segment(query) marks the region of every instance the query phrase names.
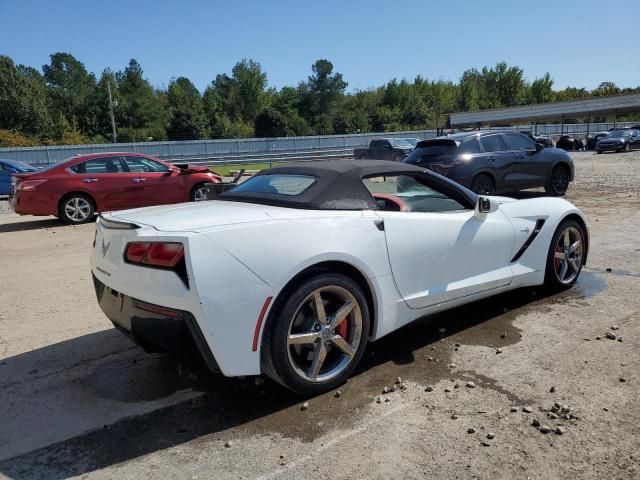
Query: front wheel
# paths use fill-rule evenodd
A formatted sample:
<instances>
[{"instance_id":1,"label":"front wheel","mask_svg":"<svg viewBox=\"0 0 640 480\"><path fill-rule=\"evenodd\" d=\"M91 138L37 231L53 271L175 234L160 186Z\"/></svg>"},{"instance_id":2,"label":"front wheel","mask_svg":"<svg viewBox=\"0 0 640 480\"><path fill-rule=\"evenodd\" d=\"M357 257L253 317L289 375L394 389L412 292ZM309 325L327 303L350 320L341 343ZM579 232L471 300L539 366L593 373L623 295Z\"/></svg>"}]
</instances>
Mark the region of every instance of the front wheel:
<instances>
[{"instance_id":1,"label":"front wheel","mask_svg":"<svg viewBox=\"0 0 640 480\"><path fill-rule=\"evenodd\" d=\"M208 187L204 184L199 184L194 187L191 192L190 196L190 200L193 202L205 201L208 200Z\"/></svg>"},{"instance_id":2,"label":"front wheel","mask_svg":"<svg viewBox=\"0 0 640 480\"><path fill-rule=\"evenodd\" d=\"M92 200L88 195L78 193L69 195L60 202L59 211L59 217L65 224L81 224L86 223L92 220L95 212L94 204Z\"/></svg>"},{"instance_id":3,"label":"front wheel","mask_svg":"<svg viewBox=\"0 0 640 480\"><path fill-rule=\"evenodd\" d=\"M630 150L630 144L628 143L626 143L623 149L624 152L629 152Z\"/></svg>"},{"instance_id":4,"label":"front wheel","mask_svg":"<svg viewBox=\"0 0 640 480\"><path fill-rule=\"evenodd\" d=\"M553 291L557 291L569 288L576 282L583 266L583 260L586 252L585 247L585 242L586 234L580 224L573 220L565 220L557 229L552 239L549 249L546 264L545 285Z\"/></svg>"},{"instance_id":5,"label":"front wheel","mask_svg":"<svg viewBox=\"0 0 640 480\"><path fill-rule=\"evenodd\" d=\"M470 188L473 192L479 195L494 195L495 191L495 186L493 181L489 175L485 174L477 174L473 179L471 183Z\"/></svg>"},{"instance_id":6,"label":"front wheel","mask_svg":"<svg viewBox=\"0 0 640 480\"><path fill-rule=\"evenodd\" d=\"M303 394L317 394L334 388L345 382L361 360L368 338L370 321L367 303L361 288L350 278L341 274L328 272L318 274L307 280L287 297L281 306L275 305L275 314L265 329L262 362L264 373L290 390Z\"/></svg>"},{"instance_id":7,"label":"front wheel","mask_svg":"<svg viewBox=\"0 0 640 480\"><path fill-rule=\"evenodd\" d=\"M553 169L549 182L545 188L546 192L551 194L555 196L561 196L565 194L568 188L569 184L569 180L570 176L568 168L564 166L558 166Z\"/></svg>"}]
</instances>

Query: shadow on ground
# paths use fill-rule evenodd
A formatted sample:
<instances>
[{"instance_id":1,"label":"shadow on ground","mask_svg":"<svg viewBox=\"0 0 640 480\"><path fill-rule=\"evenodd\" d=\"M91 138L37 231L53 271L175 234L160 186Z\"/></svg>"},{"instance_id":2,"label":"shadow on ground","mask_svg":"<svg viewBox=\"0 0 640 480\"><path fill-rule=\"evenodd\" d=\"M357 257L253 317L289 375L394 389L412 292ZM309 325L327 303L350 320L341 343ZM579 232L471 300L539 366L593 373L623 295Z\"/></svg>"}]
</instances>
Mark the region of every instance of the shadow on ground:
<instances>
[{"instance_id":1,"label":"shadow on ground","mask_svg":"<svg viewBox=\"0 0 640 480\"><path fill-rule=\"evenodd\" d=\"M201 393L193 398L143 414L121 419L109 425L95 424L93 429L64 440L0 461L0 473L13 478L58 478L79 475L120 463L191 441L223 442L230 438L237 439L247 435L275 433L310 441L338 425L344 427L357 421L355 412L369 404L383 386L399 375L409 380L435 382L443 378L452 378L457 375L447 367L455 350L470 344L500 347L520 341L520 332L512 323L519 315L534 310L546 312L553 303L578 301L596 294L604 288L604 283L591 273L583 272L579 284L572 290L551 296L529 289L503 294L418 321L370 345L357 372L342 388L343 396L338 400L330 393L311 400L312 408L302 413L298 405L304 398L291 394L272 382L256 382L254 378L233 379L211 374L198 364L178 363L170 356L151 356L153 361L139 362L145 355L138 351L132 361L124 355L132 349L114 330L98 332L3 360L0 366L0 375L9 372L9 382L29 382L29 367L35 362L46 365L52 372L69 368L82 359L70 359L64 353L98 350L107 354L114 349L124 349L122 353L91 371L80 382L95 395L124 403L152 400L187 388ZM66 422L76 422L76 415L92 417L100 407L100 402L65 406ZM138 365L130 369L122 366L132 362ZM24 411L25 421L34 411ZM45 412L49 405L39 405Z\"/></svg>"}]
</instances>

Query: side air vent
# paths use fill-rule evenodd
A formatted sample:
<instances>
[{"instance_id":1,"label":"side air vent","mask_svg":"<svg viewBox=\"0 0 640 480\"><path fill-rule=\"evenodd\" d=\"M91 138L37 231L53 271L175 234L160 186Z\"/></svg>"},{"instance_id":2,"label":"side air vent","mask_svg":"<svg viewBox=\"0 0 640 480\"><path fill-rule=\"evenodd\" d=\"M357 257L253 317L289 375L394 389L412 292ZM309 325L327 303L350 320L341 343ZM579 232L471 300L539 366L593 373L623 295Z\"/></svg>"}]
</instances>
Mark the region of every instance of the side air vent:
<instances>
[{"instance_id":1,"label":"side air vent","mask_svg":"<svg viewBox=\"0 0 640 480\"><path fill-rule=\"evenodd\" d=\"M525 242L516 254L511 261L512 263L517 261L524 253L532 243L535 239L541 230L545 222L545 219L537 219L534 229Z\"/></svg>"}]
</instances>

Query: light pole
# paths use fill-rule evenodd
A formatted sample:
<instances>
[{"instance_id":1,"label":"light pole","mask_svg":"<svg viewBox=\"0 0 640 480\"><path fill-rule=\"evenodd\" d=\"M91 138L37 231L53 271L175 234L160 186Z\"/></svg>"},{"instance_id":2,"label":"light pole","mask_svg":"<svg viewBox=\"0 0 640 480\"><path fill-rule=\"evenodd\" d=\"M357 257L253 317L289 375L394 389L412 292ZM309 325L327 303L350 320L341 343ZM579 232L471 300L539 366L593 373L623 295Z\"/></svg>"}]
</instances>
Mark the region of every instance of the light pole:
<instances>
[{"instance_id":1,"label":"light pole","mask_svg":"<svg viewBox=\"0 0 640 480\"><path fill-rule=\"evenodd\" d=\"M107 85L109 105L109 110L111 122L112 130L112 142L117 144L117 134L115 121L114 114L114 104L112 100L111 90L110 86L110 82L111 81L107 80Z\"/></svg>"}]
</instances>

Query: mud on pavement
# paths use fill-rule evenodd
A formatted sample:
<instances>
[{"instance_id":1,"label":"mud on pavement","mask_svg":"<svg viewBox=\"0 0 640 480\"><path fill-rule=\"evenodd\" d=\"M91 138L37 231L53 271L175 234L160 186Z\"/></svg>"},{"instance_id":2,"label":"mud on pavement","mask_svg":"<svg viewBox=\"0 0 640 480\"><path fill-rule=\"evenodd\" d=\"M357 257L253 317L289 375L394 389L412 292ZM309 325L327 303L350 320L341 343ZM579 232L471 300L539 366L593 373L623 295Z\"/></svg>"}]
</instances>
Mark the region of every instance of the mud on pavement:
<instances>
[{"instance_id":1,"label":"mud on pavement","mask_svg":"<svg viewBox=\"0 0 640 480\"><path fill-rule=\"evenodd\" d=\"M229 379L210 374L196 363L163 355L147 355L113 329L95 305L87 262L94 227L64 227L49 219L19 218L10 213L0 215L0 277L0 475L10 478L55 478L77 476L96 478L318 478L399 477L504 478L637 478L640 471L639 333L640 329L640 153L600 156L576 154L576 180L567 197L585 211L592 231L589 262L574 289L553 296L535 288L514 292L418 321L370 345L355 376L337 392L310 398L295 396L260 378Z\"/></svg>"}]
</instances>

